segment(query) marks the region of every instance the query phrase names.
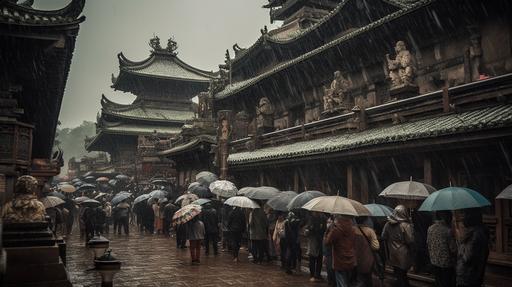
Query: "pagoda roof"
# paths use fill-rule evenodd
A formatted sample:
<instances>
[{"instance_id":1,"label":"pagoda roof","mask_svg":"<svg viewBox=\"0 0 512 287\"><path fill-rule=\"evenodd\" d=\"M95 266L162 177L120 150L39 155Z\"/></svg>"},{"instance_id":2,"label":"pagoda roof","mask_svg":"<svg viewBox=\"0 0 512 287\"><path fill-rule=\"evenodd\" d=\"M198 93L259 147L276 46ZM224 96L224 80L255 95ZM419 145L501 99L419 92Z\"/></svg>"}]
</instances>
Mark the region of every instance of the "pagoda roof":
<instances>
[{"instance_id":1,"label":"pagoda roof","mask_svg":"<svg viewBox=\"0 0 512 287\"><path fill-rule=\"evenodd\" d=\"M144 101L137 101L131 104L121 104L113 102L103 95L101 101L102 109L102 114L110 115L111 116L122 119L126 119L159 122L172 122L183 123L194 118L194 112L189 110L184 110L174 109L171 107L160 106L146 105Z\"/></svg>"},{"instance_id":2,"label":"pagoda roof","mask_svg":"<svg viewBox=\"0 0 512 287\"><path fill-rule=\"evenodd\" d=\"M277 146L267 147L252 151L247 151L230 154L227 162L232 166L240 166L246 164L266 163L280 161L301 160L320 155L324 157L333 154L375 146L383 147L393 145L394 150L398 144L418 140L425 144L429 144L426 140L444 137L455 136L460 140L460 135L467 134L500 128L512 128L512 105L508 104L477 109L465 112L448 114L395 125L390 125L371 129L360 132L350 132L339 135L298 142Z\"/></svg>"},{"instance_id":3,"label":"pagoda roof","mask_svg":"<svg viewBox=\"0 0 512 287\"><path fill-rule=\"evenodd\" d=\"M130 91L130 88L123 82L128 81L133 81L134 78L153 78L171 81L207 84L212 79L216 77L215 73L203 70L193 67L182 61L174 50L162 49L159 45L153 48L149 57L141 61L133 61L126 58L122 52L118 54L119 66L120 71L117 77L112 76L112 87L117 90Z\"/></svg>"},{"instance_id":4,"label":"pagoda roof","mask_svg":"<svg viewBox=\"0 0 512 287\"><path fill-rule=\"evenodd\" d=\"M72 0L66 7L56 10L37 10L32 8L30 1L26 1L27 4L16 4L16 1L10 1L4 0L0 2L0 23L4 23L9 25L30 26L59 26L82 23L85 20L85 16L79 17L85 5L85 0Z\"/></svg>"},{"instance_id":5,"label":"pagoda roof","mask_svg":"<svg viewBox=\"0 0 512 287\"><path fill-rule=\"evenodd\" d=\"M402 4L403 8L379 19L365 26L353 30L347 33L337 37L329 42L297 57L280 63L258 75L247 79L229 84L221 91L213 96L217 99L223 99L235 94L277 73L285 70L293 66L335 47L336 47L342 43L349 41L372 30L428 5L436 0L396 0L390 1L386 0L386 2L398 2L403 3L407 2L410 4ZM332 11L320 22L310 28L310 29L314 29L323 21L325 21L335 13L338 13L343 6L350 0L345 0L339 4L336 9ZM306 29L305 33L312 30Z\"/></svg>"},{"instance_id":6,"label":"pagoda roof","mask_svg":"<svg viewBox=\"0 0 512 287\"><path fill-rule=\"evenodd\" d=\"M216 144L216 136L208 135L199 135L188 142L181 144L171 148L172 149L165 150L158 153L159 156L164 156L169 157L188 152L193 151L197 148L202 144L205 143L212 144Z\"/></svg>"}]
</instances>

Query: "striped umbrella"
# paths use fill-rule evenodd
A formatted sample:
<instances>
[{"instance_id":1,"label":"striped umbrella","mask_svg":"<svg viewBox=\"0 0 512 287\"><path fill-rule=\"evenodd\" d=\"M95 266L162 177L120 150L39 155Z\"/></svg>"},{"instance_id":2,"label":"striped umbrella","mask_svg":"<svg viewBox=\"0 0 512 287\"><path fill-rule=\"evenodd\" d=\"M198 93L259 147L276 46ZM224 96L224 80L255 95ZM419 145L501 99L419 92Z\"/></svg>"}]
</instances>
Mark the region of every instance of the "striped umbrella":
<instances>
[{"instance_id":1,"label":"striped umbrella","mask_svg":"<svg viewBox=\"0 0 512 287\"><path fill-rule=\"evenodd\" d=\"M173 225L180 225L188 222L201 213L201 206L199 205L194 204L190 204L183 207L176 212L173 216L172 221Z\"/></svg>"}]
</instances>

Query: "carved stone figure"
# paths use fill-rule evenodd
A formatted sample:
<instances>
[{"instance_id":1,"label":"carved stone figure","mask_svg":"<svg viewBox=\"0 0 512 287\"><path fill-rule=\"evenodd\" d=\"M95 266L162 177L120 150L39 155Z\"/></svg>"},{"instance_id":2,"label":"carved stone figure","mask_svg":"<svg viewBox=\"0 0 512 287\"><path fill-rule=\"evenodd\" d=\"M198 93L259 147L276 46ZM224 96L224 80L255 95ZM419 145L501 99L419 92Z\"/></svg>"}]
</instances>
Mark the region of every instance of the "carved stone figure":
<instances>
[{"instance_id":1,"label":"carved stone figure","mask_svg":"<svg viewBox=\"0 0 512 287\"><path fill-rule=\"evenodd\" d=\"M178 45L176 41L175 41L173 37L172 37L168 39L166 50L170 53L174 55L177 55L176 49L177 51Z\"/></svg>"},{"instance_id":2,"label":"carved stone figure","mask_svg":"<svg viewBox=\"0 0 512 287\"><path fill-rule=\"evenodd\" d=\"M406 47L404 41L398 41L395 46L396 57L393 59L390 58L389 54L386 54L387 63L388 65L389 77L391 81L391 89L404 86L414 86L415 70L415 62L413 56L410 52Z\"/></svg>"},{"instance_id":3,"label":"carved stone figure","mask_svg":"<svg viewBox=\"0 0 512 287\"><path fill-rule=\"evenodd\" d=\"M257 130L264 132L269 132L273 129L274 125L274 121L273 117L274 113L274 108L270 101L267 97L262 97L260 100L258 105L256 109L257 125Z\"/></svg>"},{"instance_id":4,"label":"carved stone figure","mask_svg":"<svg viewBox=\"0 0 512 287\"><path fill-rule=\"evenodd\" d=\"M249 116L247 112L243 111L241 111L235 114L235 120L233 132L234 136L235 139L239 139L244 138L248 136Z\"/></svg>"},{"instance_id":5,"label":"carved stone figure","mask_svg":"<svg viewBox=\"0 0 512 287\"><path fill-rule=\"evenodd\" d=\"M38 181L33 176L25 175L18 178L15 186L14 197L13 199L5 204L3 209L2 216L3 220L7 223L21 223L45 221L45 215L46 215L44 206L37 198L35 194L38 187Z\"/></svg>"},{"instance_id":6,"label":"carved stone figure","mask_svg":"<svg viewBox=\"0 0 512 287\"><path fill-rule=\"evenodd\" d=\"M158 36L154 36L149 42L149 46L155 51L163 49L162 48L160 44L160 40Z\"/></svg>"},{"instance_id":7,"label":"carved stone figure","mask_svg":"<svg viewBox=\"0 0 512 287\"><path fill-rule=\"evenodd\" d=\"M328 111L331 112L338 108L342 107L345 100L346 93L352 86L352 82L344 77L343 76L340 71L335 71L333 80L331 83L330 88L325 88L324 93L323 99L324 111Z\"/></svg>"},{"instance_id":8,"label":"carved stone figure","mask_svg":"<svg viewBox=\"0 0 512 287\"><path fill-rule=\"evenodd\" d=\"M198 109L197 107L198 113L198 118L203 119L211 119L212 117L212 104L211 100L210 95L211 94L203 92L198 95Z\"/></svg>"},{"instance_id":9,"label":"carved stone figure","mask_svg":"<svg viewBox=\"0 0 512 287\"><path fill-rule=\"evenodd\" d=\"M481 44L480 37L481 36L477 34L473 34L470 39L469 54L471 73L471 81L475 81L480 79L481 69L481 59L483 54Z\"/></svg>"}]
</instances>

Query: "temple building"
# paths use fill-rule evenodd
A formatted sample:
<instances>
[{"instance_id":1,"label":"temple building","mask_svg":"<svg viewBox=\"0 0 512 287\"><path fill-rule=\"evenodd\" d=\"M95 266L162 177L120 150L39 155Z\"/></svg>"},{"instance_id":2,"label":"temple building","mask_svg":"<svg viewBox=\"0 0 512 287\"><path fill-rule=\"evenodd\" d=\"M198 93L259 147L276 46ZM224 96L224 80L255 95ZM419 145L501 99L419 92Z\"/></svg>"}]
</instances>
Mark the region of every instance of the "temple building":
<instances>
[{"instance_id":1,"label":"temple building","mask_svg":"<svg viewBox=\"0 0 512 287\"><path fill-rule=\"evenodd\" d=\"M56 129L62 101L80 24L86 19L81 14L86 0L72 0L66 7L50 11L31 8L33 1L24 1L20 4L13 0L2 0L0 4L0 113L0 205L18 196L29 196L31 205L41 193L43 185L59 174L63 162L62 151L52 152ZM10 218L2 223L0 218L0 228L2 236L0 243L0 286L72 286L64 264L65 257L60 250L65 250L65 244L58 240L48 228L48 223L39 217L29 218ZM15 183L20 176L30 179L25 186L30 188L15 188Z\"/></svg>"},{"instance_id":2,"label":"temple building","mask_svg":"<svg viewBox=\"0 0 512 287\"><path fill-rule=\"evenodd\" d=\"M512 182L512 45L511 5L509 1L440 1L428 0L410 1L392 0L363 1L355 0L331 1L315 1L275 0L264 7L271 9L271 20L283 20L283 26L274 30L261 29L261 36L252 46L245 48L234 45L234 59L227 53L226 61L221 66L221 77L213 82L210 91L217 120L217 168L222 177L232 179L239 187L266 185L294 191L319 190L328 194L340 194L366 203L377 202L393 204L377 195L390 183L412 179L430 184L437 188L451 186L467 186L480 192L494 204L484 210L484 219L491 231L490 271L512 266L512 220L509 201L495 199L496 195Z\"/></svg>"},{"instance_id":3,"label":"temple building","mask_svg":"<svg viewBox=\"0 0 512 287\"><path fill-rule=\"evenodd\" d=\"M113 102L103 95L101 101L102 108L97 120L97 133L95 137L86 140L86 150L91 151L103 151L109 153L112 164L116 171L143 178L158 176L168 177L175 176L174 164L155 155L159 151L169 148L170 139L180 133L183 125L194 118L193 104L191 99L200 92L207 90L210 80L214 77L213 73L194 68L180 60L177 54L177 43L171 38L168 42L166 47L162 49L158 36L150 40L151 54L147 59L137 62L128 60L122 53L118 54L120 72L117 77L112 76L112 89L131 93L137 97L132 104L124 105Z\"/></svg>"}]
</instances>

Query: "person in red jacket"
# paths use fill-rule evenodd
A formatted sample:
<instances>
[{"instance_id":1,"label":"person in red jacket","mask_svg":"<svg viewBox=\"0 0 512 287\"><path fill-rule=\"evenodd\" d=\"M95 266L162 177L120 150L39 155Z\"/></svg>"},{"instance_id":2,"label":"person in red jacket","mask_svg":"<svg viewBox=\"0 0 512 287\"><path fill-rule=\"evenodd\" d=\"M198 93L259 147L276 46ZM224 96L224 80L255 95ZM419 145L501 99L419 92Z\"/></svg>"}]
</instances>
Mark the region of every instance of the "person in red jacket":
<instances>
[{"instance_id":1,"label":"person in red jacket","mask_svg":"<svg viewBox=\"0 0 512 287\"><path fill-rule=\"evenodd\" d=\"M356 265L356 260L354 246L354 242L355 236L351 217L342 215L336 215L334 223L329 228L324 237L324 242L326 246L332 248L332 265L335 272L336 286L339 287L348 287L351 274Z\"/></svg>"}]
</instances>

